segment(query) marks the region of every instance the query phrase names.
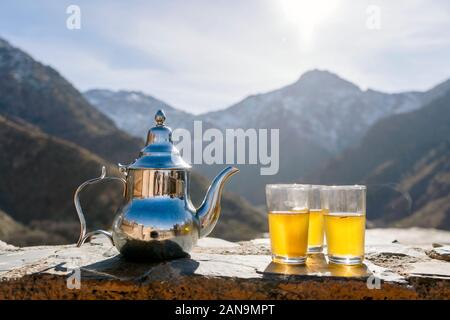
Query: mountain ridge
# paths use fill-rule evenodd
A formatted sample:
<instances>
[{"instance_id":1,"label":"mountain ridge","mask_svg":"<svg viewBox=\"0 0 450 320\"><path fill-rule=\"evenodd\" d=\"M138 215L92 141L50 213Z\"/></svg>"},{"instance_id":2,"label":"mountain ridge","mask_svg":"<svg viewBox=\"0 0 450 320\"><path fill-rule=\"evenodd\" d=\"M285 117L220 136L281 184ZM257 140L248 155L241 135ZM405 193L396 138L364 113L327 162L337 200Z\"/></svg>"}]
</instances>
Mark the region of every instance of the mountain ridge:
<instances>
[{"instance_id":1,"label":"mountain ridge","mask_svg":"<svg viewBox=\"0 0 450 320\"><path fill-rule=\"evenodd\" d=\"M354 148L348 150L319 170L316 174L318 183L348 184L359 183L367 184L371 188L369 200L369 218L381 225L393 223L403 226L417 225L438 227L450 229L450 200L448 196L450 192L450 125L450 89L446 94L431 101L420 109L382 119L372 126L359 145ZM440 207L435 204L440 202Z\"/></svg>"},{"instance_id":2,"label":"mountain ridge","mask_svg":"<svg viewBox=\"0 0 450 320\"><path fill-rule=\"evenodd\" d=\"M118 130L111 119L90 105L78 91L54 69L34 60L30 55L11 45L4 39L0 44L0 114L10 117L18 117L40 128L47 133L78 144L99 154L107 157L116 162L128 162L131 156L142 144L142 140L130 137L123 132ZM112 141L121 145L118 148L111 144Z\"/></svg>"},{"instance_id":3,"label":"mountain ridge","mask_svg":"<svg viewBox=\"0 0 450 320\"><path fill-rule=\"evenodd\" d=\"M258 119L241 112L246 107L248 112L252 113L263 109L262 105L272 102L285 109L289 112L296 111L295 107L287 108L280 99L286 96L311 94L310 90L316 89L318 83L334 84L347 89L347 92L339 92L335 94L337 98L342 98L347 94L356 93L360 96L367 96L367 99L373 102L378 100L378 104L384 104L383 100L386 96L390 96L389 106L377 114L376 107L373 107L373 119L365 119L364 125L358 125L358 129L369 126L380 118L393 114L407 112L419 108L424 102L425 98L433 92L437 92L441 85L445 89L450 88L450 79L439 84L427 91L412 91L393 93L386 93L370 88L363 90L352 82L343 78L338 75L327 70L313 69L302 74L297 81L277 89L262 93L250 95L226 108L197 115L192 114L172 106L141 91L137 91L98 89L93 89L83 92L87 99L97 108L114 119L115 123L127 116L122 109L120 116L111 114L111 107L108 111L93 95L100 91L107 95L116 96L118 100L123 102L123 106L127 105L125 99L131 94L138 94L146 99L151 99L162 108L167 108L171 114L175 110L181 113L181 120L179 115L172 116L172 128L192 128L191 121L198 120L206 121L210 125L223 129L241 127L245 128L258 127L257 120L264 117L256 115ZM334 153L342 150L349 146L354 145L355 141L335 147L322 143L324 147ZM137 134L133 130L133 125L129 124L120 127L136 136L142 136L142 132ZM319 89L329 93L335 91L335 87L330 89L326 87ZM317 104L308 108L312 110L320 108ZM367 100L362 106L368 108ZM301 106L302 98L298 98L299 103ZM250 108L257 105L257 110ZM269 101L259 101L265 98ZM299 117L298 111L294 116ZM321 97L326 100L330 97ZM309 117L307 115L299 119ZM326 136L323 140L329 140ZM432 100L435 96L427 99ZM122 95L123 99L117 97ZM140 119L135 122L143 121Z\"/></svg>"},{"instance_id":4,"label":"mountain ridge","mask_svg":"<svg viewBox=\"0 0 450 320\"><path fill-rule=\"evenodd\" d=\"M225 109L206 113L200 115L178 116L172 113L167 117L168 124L174 128L181 127L191 130L194 119L207 123L207 127L214 127L223 131L228 128L280 129L280 173L276 176L259 177L259 166L240 166L241 175L231 182L233 188L255 204L259 205L264 202L264 184L269 183L303 181L311 174L341 152L358 144L369 128L380 119L418 109L426 102L434 99L450 86L450 81L444 82L425 92L407 92L388 94L371 89L363 90L351 82L330 71L315 69L302 74L298 80L286 86L264 93L249 96ZM116 101L115 105L120 104L122 111L113 116L123 122L128 116L123 110L127 110L127 102L122 98L121 102ZM128 125L121 128L130 132L140 126L138 117L130 117ZM201 170L211 177L219 168L214 165L200 165ZM99 107L97 102L90 100L94 106ZM105 100L102 104L107 104L114 105ZM106 111L110 116L112 111ZM252 180L256 175L256 182Z\"/></svg>"},{"instance_id":5,"label":"mountain ridge","mask_svg":"<svg viewBox=\"0 0 450 320\"><path fill-rule=\"evenodd\" d=\"M179 110L164 102L150 95L145 94L140 91L131 91L121 90L115 91L103 89L94 89L83 92L86 99L101 112L110 117L119 128L136 137L145 137L148 129L154 125L154 121L153 117L157 110L164 109L167 117L168 124L177 128L185 128L187 121L193 121L195 116L186 112ZM139 118L139 122L134 120Z\"/></svg>"}]
</instances>

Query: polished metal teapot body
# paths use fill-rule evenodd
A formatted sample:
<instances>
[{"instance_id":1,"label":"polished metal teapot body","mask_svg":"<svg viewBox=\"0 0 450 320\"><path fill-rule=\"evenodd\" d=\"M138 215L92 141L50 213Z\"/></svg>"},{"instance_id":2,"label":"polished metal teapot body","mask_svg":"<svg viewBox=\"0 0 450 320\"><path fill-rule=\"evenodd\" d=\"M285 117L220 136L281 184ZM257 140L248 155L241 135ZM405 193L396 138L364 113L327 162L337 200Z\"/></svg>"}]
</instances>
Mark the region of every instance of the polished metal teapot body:
<instances>
[{"instance_id":1,"label":"polished metal teapot body","mask_svg":"<svg viewBox=\"0 0 450 320\"><path fill-rule=\"evenodd\" d=\"M190 167L182 158L172 142L172 132L170 128L164 125L165 116L161 109L155 116L156 126L149 130L146 145L134 163L126 166L119 164L119 168L124 177L107 177L103 166L101 177L85 181L75 192L74 201L81 225L81 231L77 246L80 246L94 234L105 234L125 257L135 260L162 260L186 257L199 238L206 236L212 231L218 220L220 213L220 201L223 187L228 178L239 171L236 167L227 167L216 176L208 190L204 200L199 208L195 208L191 202L189 185ZM123 201L117 212L112 225L112 233L100 229L86 234L86 224L79 200L79 193L86 186L106 179L121 181L124 185Z\"/></svg>"}]
</instances>

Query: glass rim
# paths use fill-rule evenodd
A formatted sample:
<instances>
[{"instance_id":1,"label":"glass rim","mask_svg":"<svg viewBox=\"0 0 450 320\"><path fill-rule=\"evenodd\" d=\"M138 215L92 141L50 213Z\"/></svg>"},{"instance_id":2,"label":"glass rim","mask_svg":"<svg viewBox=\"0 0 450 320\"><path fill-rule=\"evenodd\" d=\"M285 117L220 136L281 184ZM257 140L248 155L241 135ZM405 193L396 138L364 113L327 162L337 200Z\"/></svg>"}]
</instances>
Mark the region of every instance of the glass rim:
<instances>
[{"instance_id":1,"label":"glass rim","mask_svg":"<svg viewBox=\"0 0 450 320\"><path fill-rule=\"evenodd\" d=\"M338 211L334 212L328 212L325 214L323 215L334 216L367 216L366 212L362 211Z\"/></svg>"},{"instance_id":2,"label":"glass rim","mask_svg":"<svg viewBox=\"0 0 450 320\"><path fill-rule=\"evenodd\" d=\"M321 187L324 190L365 190L368 188L364 185L325 185Z\"/></svg>"},{"instance_id":3,"label":"glass rim","mask_svg":"<svg viewBox=\"0 0 450 320\"><path fill-rule=\"evenodd\" d=\"M309 184L298 184L294 183L290 184L285 184L280 183L276 184L266 184L266 190L269 189L292 189L290 188L303 190L311 189L311 185Z\"/></svg>"}]
</instances>

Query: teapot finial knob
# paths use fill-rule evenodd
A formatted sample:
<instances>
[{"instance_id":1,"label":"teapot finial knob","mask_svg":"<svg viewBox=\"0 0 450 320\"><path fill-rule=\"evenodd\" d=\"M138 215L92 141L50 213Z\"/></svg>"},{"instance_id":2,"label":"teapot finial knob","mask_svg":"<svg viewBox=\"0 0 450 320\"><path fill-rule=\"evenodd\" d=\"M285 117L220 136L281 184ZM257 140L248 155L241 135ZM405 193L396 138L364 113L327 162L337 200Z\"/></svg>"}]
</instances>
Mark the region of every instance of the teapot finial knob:
<instances>
[{"instance_id":1,"label":"teapot finial knob","mask_svg":"<svg viewBox=\"0 0 450 320\"><path fill-rule=\"evenodd\" d=\"M166 117L164 111L161 109L156 112L155 117L156 124L159 126L163 126L166 119Z\"/></svg>"}]
</instances>

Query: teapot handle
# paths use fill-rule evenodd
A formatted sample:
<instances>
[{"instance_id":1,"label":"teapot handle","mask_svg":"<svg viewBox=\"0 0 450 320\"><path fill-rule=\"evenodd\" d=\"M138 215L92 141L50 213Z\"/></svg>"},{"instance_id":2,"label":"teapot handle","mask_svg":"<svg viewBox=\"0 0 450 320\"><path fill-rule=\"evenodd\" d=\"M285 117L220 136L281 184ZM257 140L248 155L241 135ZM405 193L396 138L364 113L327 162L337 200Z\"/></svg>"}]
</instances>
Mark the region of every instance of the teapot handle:
<instances>
[{"instance_id":1,"label":"teapot handle","mask_svg":"<svg viewBox=\"0 0 450 320\"><path fill-rule=\"evenodd\" d=\"M111 233L103 230L98 230L86 233L86 221L82 209L79 199L79 194L84 187L91 184L94 184L103 180L118 180L124 183L124 189L126 186L126 180L122 178L116 177L106 177L106 169L103 165L101 175L100 177L88 180L81 184L77 189L74 195L74 202L77 213L79 218L80 224L80 234L79 239L77 242L77 247L80 247L85 241L89 239L94 235L98 234L102 234L108 237L112 244L115 245Z\"/></svg>"}]
</instances>

